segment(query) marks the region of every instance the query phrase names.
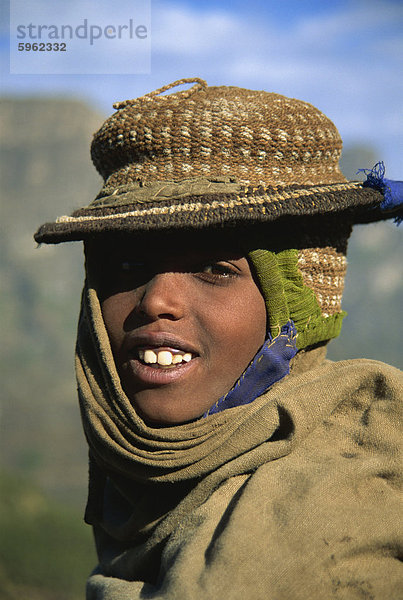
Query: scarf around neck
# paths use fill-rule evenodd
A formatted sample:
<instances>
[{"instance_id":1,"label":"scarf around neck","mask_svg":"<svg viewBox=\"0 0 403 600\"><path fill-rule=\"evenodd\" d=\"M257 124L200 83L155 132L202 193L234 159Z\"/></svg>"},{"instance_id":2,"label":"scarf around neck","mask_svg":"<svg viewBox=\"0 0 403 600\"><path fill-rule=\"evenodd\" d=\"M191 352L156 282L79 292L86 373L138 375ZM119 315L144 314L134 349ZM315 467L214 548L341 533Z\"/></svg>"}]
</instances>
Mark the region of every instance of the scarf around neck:
<instances>
[{"instance_id":1,"label":"scarf around neck","mask_svg":"<svg viewBox=\"0 0 403 600\"><path fill-rule=\"evenodd\" d=\"M157 428L147 425L137 413L122 389L107 335L96 290L86 282L83 295L76 350L76 368L80 405L84 429L91 453L96 462L105 472L128 478L133 481L152 483L184 481L201 477L213 471L219 466L270 438L280 426L281 418L277 406L258 398L245 406L238 406L192 422L163 428Z\"/></svg>"},{"instance_id":2,"label":"scarf around neck","mask_svg":"<svg viewBox=\"0 0 403 600\"><path fill-rule=\"evenodd\" d=\"M163 428L151 428L138 416L121 388L95 290L85 285L77 344L76 363L79 395L84 428L90 448L90 470L89 495L85 520L94 527L99 564L91 597L104 597L105 588L109 598L141 597L149 583L156 584L161 572L164 550L169 554L168 542L184 531L188 538L193 536L192 522L198 526L199 514L211 499L208 510L216 510L216 491L237 488L260 474L282 472L280 481L268 475L249 501L243 504L251 516L256 509L255 500L260 497L273 504L284 494L282 482L287 480L290 465L294 465L291 490L285 496L287 503L291 493L291 506L296 507L314 492L321 493L321 473L325 473L337 458L343 467L333 473L349 479L345 461L365 453L366 460L353 459L359 470L344 496L337 528L344 530L344 502L349 500L359 481L372 482L388 473L394 453L395 433L389 419L398 419L393 408L401 394L401 379L393 368L373 361L343 361L336 363L324 360L325 347L299 352L292 361L290 374L252 402L189 423ZM312 523L315 532L329 522L327 508L319 527L315 514L323 506L314 502L306 508L304 522ZM273 531L252 539L264 556L275 556L276 552L267 552L267 541ZM333 485L323 501L324 508L339 492ZM385 496L378 497L369 486L367 497L383 505ZM238 529L235 542L247 535L250 523ZM306 469L309 464L314 475L307 494ZM204 546L195 555L195 563L205 564ZM284 568L282 563L273 576L277 581L281 580ZM386 455L384 467L377 467L381 453ZM187 582L191 573L185 570L178 576ZM368 472L368 464L374 464L377 477ZM390 522L393 531L397 517L392 514ZM290 573L294 570L295 561L293 556L290 560ZM310 539L312 532L309 527L304 539ZM281 519L276 526L282 531L283 523ZM331 471L327 480L334 482Z\"/></svg>"}]
</instances>

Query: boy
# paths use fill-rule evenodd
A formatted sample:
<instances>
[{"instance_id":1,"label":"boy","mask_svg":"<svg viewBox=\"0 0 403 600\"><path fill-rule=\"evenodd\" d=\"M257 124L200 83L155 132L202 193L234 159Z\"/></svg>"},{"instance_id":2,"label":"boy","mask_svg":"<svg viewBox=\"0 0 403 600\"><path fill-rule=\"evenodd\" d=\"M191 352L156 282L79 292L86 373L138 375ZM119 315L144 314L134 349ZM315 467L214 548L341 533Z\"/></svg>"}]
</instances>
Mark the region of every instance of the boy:
<instances>
[{"instance_id":1,"label":"boy","mask_svg":"<svg viewBox=\"0 0 403 600\"><path fill-rule=\"evenodd\" d=\"M398 531L398 403L402 393L402 374L392 367L369 360L330 362L325 359L327 341L338 335L344 314L341 308L347 241L353 225L399 215L399 186L373 170L365 183L347 182L337 167L342 144L335 126L312 105L278 95L235 88L208 87L203 80L180 80L138 99L117 103L115 112L94 136L91 157L106 183L94 203L39 229L37 242L85 241L86 277L77 341L76 368L84 430L90 447L90 481L86 520L93 526L100 564L87 582L88 599L179 598L281 599L298 598L397 598L400 578ZM189 90L159 95L180 83L196 83Z\"/></svg>"}]
</instances>

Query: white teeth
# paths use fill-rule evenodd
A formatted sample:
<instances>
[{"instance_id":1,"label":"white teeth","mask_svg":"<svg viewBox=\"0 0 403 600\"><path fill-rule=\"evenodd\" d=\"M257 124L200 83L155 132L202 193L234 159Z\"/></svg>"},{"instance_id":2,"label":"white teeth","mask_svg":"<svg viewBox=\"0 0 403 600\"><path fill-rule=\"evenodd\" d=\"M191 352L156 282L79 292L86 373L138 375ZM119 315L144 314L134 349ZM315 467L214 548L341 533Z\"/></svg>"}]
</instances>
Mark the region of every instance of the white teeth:
<instances>
[{"instance_id":1,"label":"white teeth","mask_svg":"<svg viewBox=\"0 0 403 600\"><path fill-rule=\"evenodd\" d=\"M159 352L158 353L158 364L164 366L168 366L172 364L173 358L172 353L169 351L161 351Z\"/></svg>"},{"instance_id":2,"label":"white teeth","mask_svg":"<svg viewBox=\"0 0 403 600\"><path fill-rule=\"evenodd\" d=\"M172 364L180 364L182 361L182 355L178 354L174 354L172 358Z\"/></svg>"},{"instance_id":3,"label":"white teeth","mask_svg":"<svg viewBox=\"0 0 403 600\"><path fill-rule=\"evenodd\" d=\"M144 362L148 364L152 364L157 363L157 354L152 350L149 349L144 351L144 356L142 360L144 360Z\"/></svg>"},{"instance_id":4,"label":"white teeth","mask_svg":"<svg viewBox=\"0 0 403 600\"><path fill-rule=\"evenodd\" d=\"M173 353L168 350L160 350L160 351L148 349L147 350L139 349L138 352L138 358L143 361L147 364L157 364L163 366L178 365L184 362L188 362L192 359L193 355L190 353L181 354L179 353Z\"/></svg>"}]
</instances>

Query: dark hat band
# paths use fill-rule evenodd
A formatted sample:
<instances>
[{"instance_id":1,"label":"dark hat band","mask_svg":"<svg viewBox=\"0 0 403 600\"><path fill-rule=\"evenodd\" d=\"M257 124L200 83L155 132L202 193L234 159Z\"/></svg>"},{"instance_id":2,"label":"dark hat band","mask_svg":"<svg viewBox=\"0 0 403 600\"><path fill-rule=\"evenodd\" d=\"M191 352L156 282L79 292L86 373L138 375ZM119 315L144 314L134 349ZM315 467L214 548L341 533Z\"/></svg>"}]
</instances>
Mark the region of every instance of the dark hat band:
<instances>
[{"instance_id":1,"label":"dark hat band","mask_svg":"<svg viewBox=\"0 0 403 600\"><path fill-rule=\"evenodd\" d=\"M55 222L42 225L34 237L37 242L54 243L84 239L91 235L116 231L127 232L184 228L198 228L270 222L282 217L322 215L348 211L352 214L351 220L355 223L378 220L384 218L376 209L384 197L379 191L363 186L361 182L351 182L327 185L274 187L249 187L235 183L200 180L189 180L185 182L156 182L145 187L125 186L118 188L110 195L99 197L89 206L73 212L71 216L60 216Z\"/></svg>"}]
</instances>

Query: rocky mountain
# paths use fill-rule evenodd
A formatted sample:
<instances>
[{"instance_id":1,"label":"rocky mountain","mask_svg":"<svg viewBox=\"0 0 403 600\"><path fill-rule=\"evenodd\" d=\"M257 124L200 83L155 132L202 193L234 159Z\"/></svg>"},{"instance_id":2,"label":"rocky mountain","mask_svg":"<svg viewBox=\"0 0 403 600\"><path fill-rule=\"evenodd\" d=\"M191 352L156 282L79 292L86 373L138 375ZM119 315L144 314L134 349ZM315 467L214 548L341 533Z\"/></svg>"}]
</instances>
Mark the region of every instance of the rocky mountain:
<instances>
[{"instance_id":1,"label":"rocky mountain","mask_svg":"<svg viewBox=\"0 0 403 600\"><path fill-rule=\"evenodd\" d=\"M77 411L73 365L73 353L76 322L83 275L81 244L37 248L32 236L40 224L90 201L100 188L100 179L91 165L88 149L92 134L104 119L83 103L75 100L34 98L21 100L8 98L1 101L0 122L1 176L0 272L2 284L0 311L2 342L0 347L2 387L1 394L1 455L4 466L31 475L42 486L56 495L82 503L86 477L86 452Z\"/></svg>"}]
</instances>

